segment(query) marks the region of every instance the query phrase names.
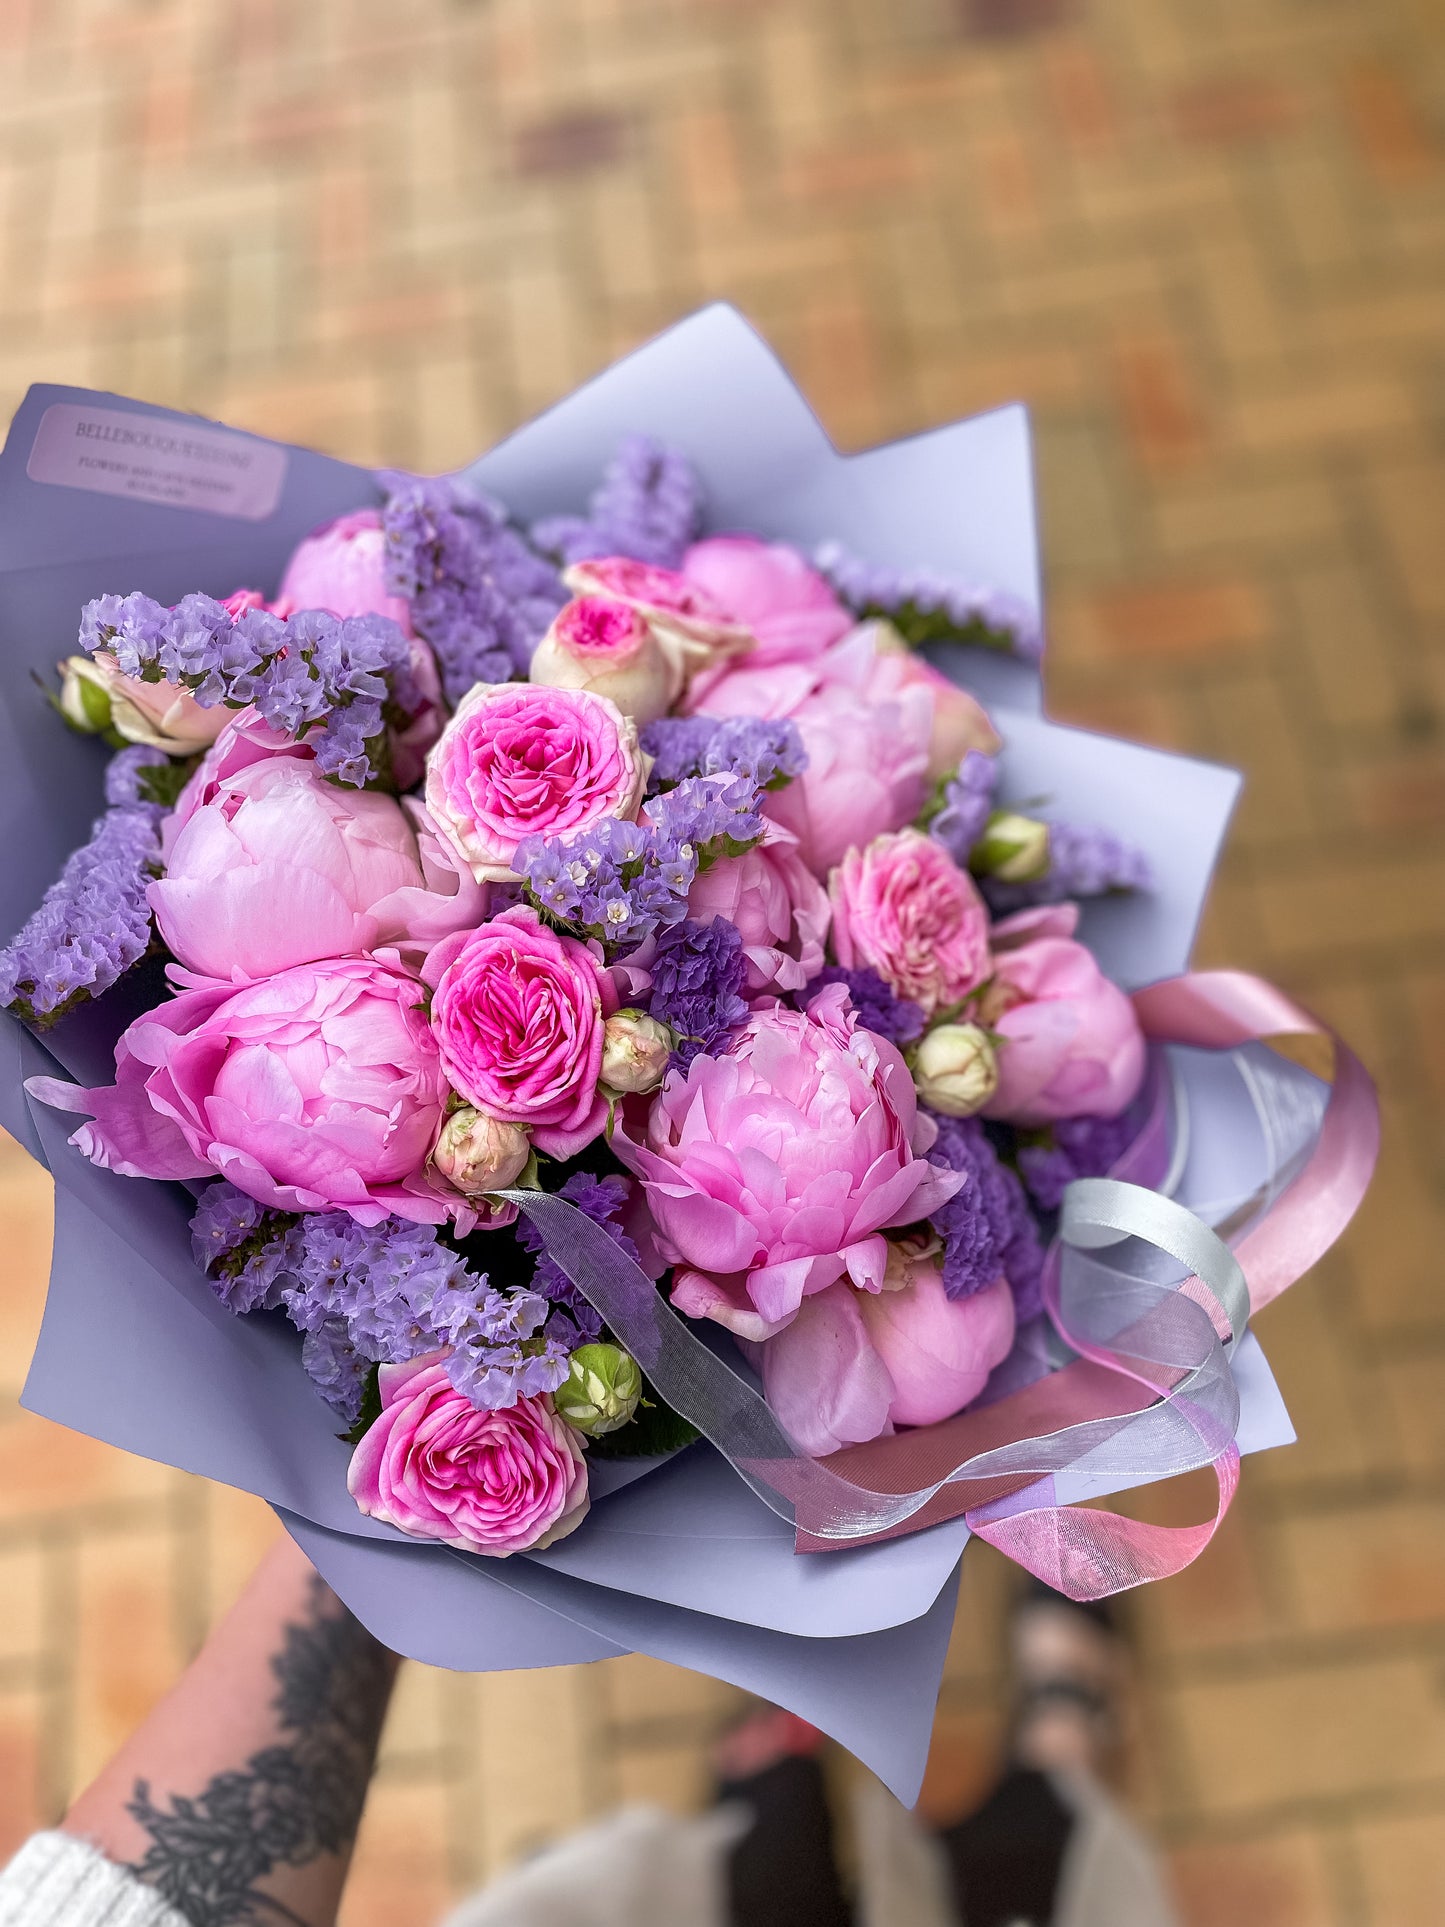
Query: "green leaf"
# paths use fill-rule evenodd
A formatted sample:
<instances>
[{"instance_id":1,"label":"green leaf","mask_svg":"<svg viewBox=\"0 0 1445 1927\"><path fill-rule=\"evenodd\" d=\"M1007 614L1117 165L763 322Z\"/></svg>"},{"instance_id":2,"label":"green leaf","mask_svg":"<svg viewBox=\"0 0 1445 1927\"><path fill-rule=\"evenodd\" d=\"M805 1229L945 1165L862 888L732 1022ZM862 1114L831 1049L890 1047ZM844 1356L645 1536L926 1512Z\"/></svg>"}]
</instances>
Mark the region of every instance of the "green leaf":
<instances>
[{"instance_id":1,"label":"green leaf","mask_svg":"<svg viewBox=\"0 0 1445 1927\"><path fill-rule=\"evenodd\" d=\"M381 1413L382 1407L379 1389L379 1364L373 1363L369 1368L364 1381L360 1411L357 1420L347 1432L339 1435L345 1442L353 1446L357 1445Z\"/></svg>"}]
</instances>

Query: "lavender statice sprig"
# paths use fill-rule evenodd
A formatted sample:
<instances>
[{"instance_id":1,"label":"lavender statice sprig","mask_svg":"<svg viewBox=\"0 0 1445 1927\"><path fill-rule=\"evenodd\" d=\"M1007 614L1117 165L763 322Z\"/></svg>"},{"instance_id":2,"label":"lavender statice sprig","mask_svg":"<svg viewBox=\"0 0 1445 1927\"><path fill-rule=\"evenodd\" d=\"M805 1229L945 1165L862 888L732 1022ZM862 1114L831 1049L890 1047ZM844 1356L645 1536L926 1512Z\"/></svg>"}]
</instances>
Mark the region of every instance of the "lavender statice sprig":
<instances>
[{"instance_id":1,"label":"lavender statice sprig","mask_svg":"<svg viewBox=\"0 0 1445 1927\"><path fill-rule=\"evenodd\" d=\"M515 1232L518 1243L538 1258L530 1288L568 1311L587 1341L600 1337L604 1321L547 1251L541 1234L525 1215L520 1216ZM559 1194L605 1231L625 1254L635 1260L639 1258L638 1248L617 1220L629 1197L628 1180L618 1175L597 1178L584 1170L572 1174L560 1188Z\"/></svg>"},{"instance_id":2,"label":"lavender statice sprig","mask_svg":"<svg viewBox=\"0 0 1445 1927\"><path fill-rule=\"evenodd\" d=\"M633 434L622 442L583 516L554 516L535 523L530 532L535 547L567 564L598 557L619 555L668 568L678 568L701 523L701 494L695 470L684 456L644 434Z\"/></svg>"},{"instance_id":3,"label":"lavender statice sprig","mask_svg":"<svg viewBox=\"0 0 1445 1927\"><path fill-rule=\"evenodd\" d=\"M931 571L889 568L859 559L837 542L827 542L816 551L814 561L844 601L862 619L884 618L892 623L913 647L933 642L963 643L1009 653L1036 662L1043 653L1043 639L1036 614L1023 599L1003 591L965 584Z\"/></svg>"},{"instance_id":4,"label":"lavender statice sprig","mask_svg":"<svg viewBox=\"0 0 1445 1927\"><path fill-rule=\"evenodd\" d=\"M348 785L362 788L377 775L371 755L381 755L388 702L413 706L409 644L397 623L376 613L342 618L320 610L301 611L287 620L255 607L234 615L210 596L191 593L170 609L138 592L122 597L107 594L85 605L79 639L86 652L108 651L122 673L149 683L167 682L190 690L201 707L254 707L263 719L287 737L306 737L323 772Z\"/></svg>"},{"instance_id":5,"label":"lavender statice sprig","mask_svg":"<svg viewBox=\"0 0 1445 1927\"><path fill-rule=\"evenodd\" d=\"M1003 1273L1013 1292L1021 1322L1042 1310L1043 1247L1019 1177L1000 1160L979 1119L955 1118L930 1113L939 1133L928 1155L931 1161L966 1174L966 1183L930 1220L943 1241L942 1269L945 1294L952 1299L970 1297Z\"/></svg>"},{"instance_id":6,"label":"lavender statice sprig","mask_svg":"<svg viewBox=\"0 0 1445 1927\"><path fill-rule=\"evenodd\" d=\"M99 997L146 954L153 940L147 885L162 873L158 826L161 810L140 801L111 808L93 824L90 839L70 855L60 875L16 937L0 953L0 1005L26 1021L48 1027L83 1000Z\"/></svg>"},{"instance_id":7,"label":"lavender statice sprig","mask_svg":"<svg viewBox=\"0 0 1445 1927\"><path fill-rule=\"evenodd\" d=\"M413 626L435 654L447 702L456 705L475 684L525 679L534 650L568 596L554 568L535 553L509 522L501 505L446 478L396 477L383 514L388 589L408 601Z\"/></svg>"},{"instance_id":8,"label":"lavender statice sprig","mask_svg":"<svg viewBox=\"0 0 1445 1927\"><path fill-rule=\"evenodd\" d=\"M571 1349L580 1341L576 1324L536 1291L500 1292L469 1270L461 1254L442 1241L436 1227L391 1217L365 1228L341 1211L293 1216L267 1211L223 1180L204 1191L192 1221L193 1248L223 1302L239 1313L280 1307L309 1340L302 1357L319 1389L351 1423L359 1407L360 1385L369 1364L399 1363L445 1348L451 1382L480 1409L502 1409L523 1396L554 1390L564 1379ZM362 1365L354 1372L348 1362L353 1355Z\"/></svg>"},{"instance_id":9,"label":"lavender statice sprig","mask_svg":"<svg viewBox=\"0 0 1445 1927\"><path fill-rule=\"evenodd\" d=\"M776 790L803 773L808 761L798 727L790 720L741 716L721 718L702 715L687 717L664 717L647 724L641 735L642 748L654 759L648 786L650 796L671 789L689 778L727 774L745 777L759 790Z\"/></svg>"},{"instance_id":10,"label":"lavender statice sprig","mask_svg":"<svg viewBox=\"0 0 1445 1927\"><path fill-rule=\"evenodd\" d=\"M962 759L954 776L943 784L927 823L928 833L948 851L960 868L968 869L971 853L981 839L994 807L993 799L998 779L997 765L993 758L977 750L969 750Z\"/></svg>"},{"instance_id":11,"label":"lavender statice sprig","mask_svg":"<svg viewBox=\"0 0 1445 1927\"><path fill-rule=\"evenodd\" d=\"M1016 1160L1019 1173L1034 1202L1044 1211L1058 1210L1067 1186L1078 1179L1107 1176L1139 1132L1139 1117L1129 1111L1115 1118L1082 1117L1058 1120L1039 1134L1037 1141L1021 1145Z\"/></svg>"},{"instance_id":12,"label":"lavender statice sprig","mask_svg":"<svg viewBox=\"0 0 1445 1927\"><path fill-rule=\"evenodd\" d=\"M990 877L982 878L983 893L997 916L1040 905L1123 892L1147 891L1154 886L1153 870L1146 855L1113 833L1100 827L1052 821L1047 825L1047 869L1035 880L1015 884Z\"/></svg>"},{"instance_id":13,"label":"lavender statice sprig","mask_svg":"<svg viewBox=\"0 0 1445 1927\"><path fill-rule=\"evenodd\" d=\"M713 1055L725 1047L732 1034L748 1019L749 1011L743 993L748 967L738 926L718 915L707 925L687 918L659 935L652 969L649 1014L670 1027L679 1038L673 1061L684 1069L699 1055Z\"/></svg>"}]
</instances>

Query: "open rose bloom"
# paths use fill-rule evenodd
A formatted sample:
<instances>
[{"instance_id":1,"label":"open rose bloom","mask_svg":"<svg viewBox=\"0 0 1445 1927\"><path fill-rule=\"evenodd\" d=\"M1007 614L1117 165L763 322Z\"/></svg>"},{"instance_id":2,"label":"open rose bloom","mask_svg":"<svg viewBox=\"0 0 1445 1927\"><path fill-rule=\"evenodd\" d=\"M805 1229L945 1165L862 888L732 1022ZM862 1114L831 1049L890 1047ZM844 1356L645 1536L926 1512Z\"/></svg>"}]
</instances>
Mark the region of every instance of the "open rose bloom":
<instances>
[{"instance_id":1,"label":"open rose bloom","mask_svg":"<svg viewBox=\"0 0 1445 1927\"><path fill-rule=\"evenodd\" d=\"M1179 1569L1214 1529L1143 1527L1075 1502L1209 1464L1226 1507L1243 1453L1286 1442L1291 1427L1248 1318L1329 1246L1365 1187L1374 1140L1369 1079L1337 1038L1328 1082L1266 1044L1319 1026L1258 979L1188 972L1191 939L1237 785L1229 771L1058 727L1042 715L1040 606L1026 417L1012 408L869 454L840 458L759 339L724 307L691 319L450 479L391 478L115 397L32 389L0 458L0 792L7 834L0 898L5 1124L56 1177L51 1292L25 1402L54 1421L264 1496L349 1607L394 1650L464 1671L570 1663L636 1650L715 1674L824 1726L909 1801L918 1787L965 1544L978 1535L1079 1598ZM206 445L205 489L159 502L78 482L57 429L76 411L121 410Z\"/></svg>"}]
</instances>

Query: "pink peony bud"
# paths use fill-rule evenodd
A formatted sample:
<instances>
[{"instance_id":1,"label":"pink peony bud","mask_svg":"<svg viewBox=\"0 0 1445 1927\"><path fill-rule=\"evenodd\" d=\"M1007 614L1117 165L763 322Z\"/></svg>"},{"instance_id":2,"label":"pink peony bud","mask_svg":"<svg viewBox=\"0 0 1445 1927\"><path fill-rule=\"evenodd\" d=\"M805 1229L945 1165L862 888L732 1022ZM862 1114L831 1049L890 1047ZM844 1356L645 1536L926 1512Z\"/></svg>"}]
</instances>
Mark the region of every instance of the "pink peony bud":
<instances>
[{"instance_id":1,"label":"pink peony bud","mask_svg":"<svg viewBox=\"0 0 1445 1927\"><path fill-rule=\"evenodd\" d=\"M558 614L533 655L528 679L534 683L558 688L585 689L611 699L623 713L642 725L663 715L680 692L680 682L648 622L635 606L598 593L574 597Z\"/></svg>"},{"instance_id":2,"label":"pink peony bud","mask_svg":"<svg viewBox=\"0 0 1445 1927\"><path fill-rule=\"evenodd\" d=\"M675 1042L673 1034L667 1026L638 1009L623 1009L607 1019L605 1026L600 1081L605 1088L619 1095L647 1093L655 1089L663 1081Z\"/></svg>"},{"instance_id":3,"label":"pink peony bud","mask_svg":"<svg viewBox=\"0 0 1445 1927\"><path fill-rule=\"evenodd\" d=\"M432 1164L441 1177L465 1195L476 1196L506 1189L520 1177L532 1155L528 1132L514 1124L493 1117L471 1106L462 1106L444 1120L432 1152Z\"/></svg>"}]
</instances>

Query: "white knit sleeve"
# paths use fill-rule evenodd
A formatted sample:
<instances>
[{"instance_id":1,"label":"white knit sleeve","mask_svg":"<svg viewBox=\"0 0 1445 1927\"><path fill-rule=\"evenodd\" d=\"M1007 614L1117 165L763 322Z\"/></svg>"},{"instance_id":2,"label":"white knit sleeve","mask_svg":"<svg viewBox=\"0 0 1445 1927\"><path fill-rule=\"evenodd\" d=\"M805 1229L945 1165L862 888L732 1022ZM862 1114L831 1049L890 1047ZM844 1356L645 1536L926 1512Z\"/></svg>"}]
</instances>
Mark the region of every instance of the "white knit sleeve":
<instances>
[{"instance_id":1,"label":"white knit sleeve","mask_svg":"<svg viewBox=\"0 0 1445 1927\"><path fill-rule=\"evenodd\" d=\"M171 1907L157 1892L79 1838L59 1832L43 1832L30 1837L0 1874L0 1927L189 1927L186 1917Z\"/></svg>"}]
</instances>

